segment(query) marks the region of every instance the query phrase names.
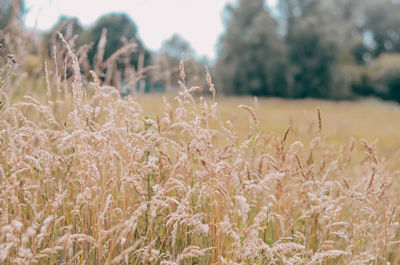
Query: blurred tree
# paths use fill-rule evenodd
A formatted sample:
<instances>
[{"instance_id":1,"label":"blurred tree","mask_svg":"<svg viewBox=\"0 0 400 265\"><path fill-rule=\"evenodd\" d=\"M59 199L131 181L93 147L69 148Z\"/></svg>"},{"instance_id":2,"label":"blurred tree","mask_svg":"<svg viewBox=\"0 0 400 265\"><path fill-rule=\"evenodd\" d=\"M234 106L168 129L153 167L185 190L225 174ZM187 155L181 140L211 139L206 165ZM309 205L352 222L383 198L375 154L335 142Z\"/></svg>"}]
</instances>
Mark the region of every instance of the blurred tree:
<instances>
[{"instance_id":1,"label":"blurred tree","mask_svg":"<svg viewBox=\"0 0 400 265\"><path fill-rule=\"evenodd\" d=\"M338 10L340 14L339 28L342 35L344 36L340 50L341 57L340 62L340 69L345 69L348 75L352 75L352 82L351 86L354 93L361 96L377 96L386 99L393 99L399 101L399 79L400 73L396 65L399 61L398 55L400 51L400 2L393 0L338 0L331 3L330 10ZM343 60L343 54L352 56L352 60ZM356 69L355 71L348 71L349 68Z\"/></svg>"},{"instance_id":2,"label":"blurred tree","mask_svg":"<svg viewBox=\"0 0 400 265\"><path fill-rule=\"evenodd\" d=\"M10 25L12 19L15 19L19 21L22 21L22 17L26 10L25 9L25 5L23 0L0 0L0 29L4 29L6 26Z\"/></svg>"},{"instance_id":3,"label":"blurred tree","mask_svg":"<svg viewBox=\"0 0 400 265\"><path fill-rule=\"evenodd\" d=\"M170 57L173 58L178 59L180 60L183 56L187 58L192 58L194 55L194 51L189 42L184 39L178 34L175 33L168 39L163 42L161 49L161 53L166 54Z\"/></svg>"},{"instance_id":4,"label":"blurred tree","mask_svg":"<svg viewBox=\"0 0 400 265\"><path fill-rule=\"evenodd\" d=\"M43 37L45 52L50 53L52 52L52 48L56 43L57 38L58 40L58 35L57 37L58 32L62 33L65 39L68 40L72 39L75 36L81 38L81 36L80 36L84 31L84 30L79 21L77 18L72 18L63 16L59 18L59 19L53 28L51 29L49 33L45 34L44 35Z\"/></svg>"},{"instance_id":5,"label":"blurred tree","mask_svg":"<svg viewBox=\"0 0 400 265\"><path fill-rule=\"evenodd\" d=\"M144 92L149 89L149 83L144 73L147 71L146 67L150 65L151 58L151 54L144 46L137 35L137 28L133 21L125 14L112 14L101 17L95 24L95 25L86 31L78 41L80 43L94 43L93 48L89 50L87 55L90 63L99 76L103 79L105 84L110 83L123 91L123 95L131 93L134 89ZM131 45L136 43L136 48ZM127 48L124 51L123 47Z\"/></svg>"},{"instance_id":6,"label":"blurred tree","mask_svg":"<svg viewBox=\"0 0 400 265\"><path fill-rule=\"evenodd\" d=\"M6 57L9 53L13 54L20 65L24 65L24 63L29 54L34 51L35 47L34 48L33 36L27 34L24 30L23 20L23 16L26 12L25 5L23 0L0 0L0 43L4 46L0 52L2 59L1 61L7 60Z\"/></svg>"},{"instance_id":7,"label":"blurred tree","mask_svg":"<svg viewBox=\"0 0 400 265\"><path fill-rule=\"evenodd\" d=\"M301 17L305 17L311 13L318 0L281 0L277 3L280 10L280 17L281 21L284 25L286 36L290 36L294 34L295 26L297 19Z\"/></svg>"},{"instance_id":8,"label":"blurred tree","mask_svg":"<svg viewBox=\"0 0 400 265\"><path fill-rule=\"evenodd\" d=\"M356 29L361 37L362 35L362 42L353 48L353 53L359 63L368 63L370 60L379 56L383 53L387 53L400 52L400 1L390 0L365 0L359 5L360 13L357 19Z\"/></svg>"},{"instance_id":9,"label":"blurred tree","mask_svg":"<svg viewBox=\"0 0 400 265\"><path fill-rule=\"evenodd\" d=\"M339 63L343 46L344 30L340 28L342 19L339 12L332 7L330 1L308 0L280 0L280 6L285 27L285 37L289 52L289 61L294 70L293 79L293 96L302 98L306 97L329 98L338 98L349 97L351 93L350 86L338 86L337 83L343 81L339 67Z\"/></svg>"},{"instance_id":10,"label":"blurred tree","mask_svg":"<svg viewBox=\"0 0 400 265\"><path fill-rule=\"evenodd\" d=\"M383 54L378 57L372 61L368 67L368 70L364 78L368 81L364 86L361 86L362 89L365 89L361 92L369 92L369 95L377 96L387 100L394 100L400 103L400 54ZM370 88L369 90L365 90L366 87Z\"/></svg>"},{"instance_id":11,"label":"blurred tree","mask_svg":"<svg viewBox=\"0 0 400 265\"><path fill-rule=\"evenodd\" d=\"M41 41L42 41L41 45L42 53L51 59L47 61L47 64L57 64L57 69L62 69L65 67L65 63L64 59L67 53L65 46L59 39L58 32L62 33L64 38L68 41L70 46L76 51L81 45L78 40L82 35L85 31L77 18L61 16L51 30L47 33L43 34ZM89 62L85 56L86 61L80 60L81 67L84 71L85 75L88 75L91 68ZM70 66L65 69L66 70L59 73L62 77L68 78L72 77L73 70ZM79 53L78 56L82 56ZM53 67L49 67L50 69Z\"/></svg>"},{"instance_id":12,"label":"blurred tree","mask_svg":"<svg viewBox=\"0 0 400 265\"><path fill-rule=\"evenodd\" d=\"M178 34L174 34L168 39L163 42L160 52L154 59L154 64L156 65L157 69L153 76L155 82L161 82L165 83L167 91L171 91L175 87L176 90L178 86L177 82L180 78L179 73L179 63L183 58L184 62L186 75L186 84L189 88L192 86L200 86L200 69L202 68L199 62L195 58L195 53L189 42L184 39Z\"/></svg>"},{"instance_id":13,"label":"blurred tree","mask_svg":"<svg viewBox=\"0 0 400 265\"><path fill-rule=\"evenodd\" d=\"M124 14L103 15L91 28L84 29L76 18L61 17L58 22L49 33L44 36L46 52L54 56L52 47L57 43L57 32L61 32L69 43L75 50L85 76L90 77L89 70L94 69L98 76L103 80L105 84L111 84L121 89L125 93L130 93L133 89L146 90L145 73L150 68L146 68L150 63L150 52L144 46L137 36L137 30L136 26L130 18ZM63 58L62 52L66 53L64 45L58 41L57 53L58 57ZM60 60L59 70L63 66Z\"/></svg>"},{"instance_id":14,"label":"blurred tree","mask_svg":"<svg viewBox=\"0 0 400 265\"><path fill-rule=\"evenodd\" d=\"M275 96L286 96L290 94L288 90L287 81L287 74L285 60L285 45L282 39L277 35L278 27L278 23L265 8L263 0L240 0L237 7L230 5L225 8L226 24L227 28L225 33L220 40L219 47L219 55L216 67L216 71L217 85L222 88L224 92L238 94L266 95Z\"/></svg>"},{"instance_id":15,"label":"blurred tree","mask_svg":"<svg viewBox=\"0 0 400 265\"><path fill-rule=\"evenodd\" d=\"M149 65L150 61L150 52L144 48L142 43L137 36L137 28L133 21L125 14L114 14L110 15L106 15L100 18L95 24L83 37L79 39L79 43L87 43L94 42L94 48L89 51L88 56L91 63L93 64L95 55L97 51L99 42L103 29L107 29L106 39L106 43L104 51L104 61L108 58L116 51L124 45L123 39L130 40L134 40L138 45L136 50L137 51L131 54L131 64L136 66L138 63L140 54L144 53L144 65ZM122 63L118 65L121 67Z\"/></svg>"}]
</instances>

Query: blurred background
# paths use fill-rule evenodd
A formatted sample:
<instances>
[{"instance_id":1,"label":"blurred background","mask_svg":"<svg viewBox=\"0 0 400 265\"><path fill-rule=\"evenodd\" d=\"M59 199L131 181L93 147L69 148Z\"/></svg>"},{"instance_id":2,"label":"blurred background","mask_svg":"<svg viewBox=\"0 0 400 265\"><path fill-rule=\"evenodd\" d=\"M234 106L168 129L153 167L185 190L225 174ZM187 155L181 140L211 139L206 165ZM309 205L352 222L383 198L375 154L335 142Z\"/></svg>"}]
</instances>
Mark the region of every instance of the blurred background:
<instances>
[{"instance_id":1,"label":"blurred background","mask_svg":"<svg viewBox=\"0 0 400 265\"><path fill-rule=\"evenodd\" d=\"M178 90L179 61L184 58L187 86L199 86L199 94L206 85L204 65L209 65L219 95L250 95L262 97L300 98L314 98L338 100L371 97L400 102L400 0L235 0L209 0L205 1L183 0L160 1L154 0L120 1L0 0L0 41L4 46L1 52L3 59L10 53L14 55L20 66L29 77L43 73L45 59L50 61L56 57L55 51L62 52L62 47L56 33L62 32L79 57L83 75L93 68L105 83L119 87L123 96L136 91L146 93ZM69 70L65 68L65 77L69 76ZM62 69L61 61L58 69Z\"/></svg>"}]
</instances>

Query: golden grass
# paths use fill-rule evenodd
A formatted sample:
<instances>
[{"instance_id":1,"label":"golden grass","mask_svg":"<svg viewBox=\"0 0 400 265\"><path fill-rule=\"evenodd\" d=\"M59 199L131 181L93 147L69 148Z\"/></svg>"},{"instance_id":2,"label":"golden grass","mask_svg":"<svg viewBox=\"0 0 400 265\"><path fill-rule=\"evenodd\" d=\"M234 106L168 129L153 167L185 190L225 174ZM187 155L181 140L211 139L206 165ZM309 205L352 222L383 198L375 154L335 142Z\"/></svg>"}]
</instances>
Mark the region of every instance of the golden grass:
<instances>
[{"instance_id":1,"label":"golden grass","mask_svg":"<svg viewBox=\"0 0 400 265\"><path fill-rule=\"evenodd\" d=\"M102 84L93 71L90 84L83 83L77 58L65 41L74 71L74 79L61 90L57 89L58 76L48 76L48 94L26 88L18 91L23 97L17 96L13 91L13 82L6 76L6 84L1 90L0 129L0 263L9 264L313 264L400 264L399 233L399 165L395 153L399 143L397 138L399 109L395 106L367 103L337 103L318 101L291 101L259 99L257 105L252 98L229 98L218 101L194 98L185 84L185 75L181 64L181 91L175 99L162 100L160 96L121 98L117 89ZM211 77L207 73L211 93L215 93ZM371 141L379 137L379 150Z\"/></svg>"},{"instance_id":2,"label":"golden grass","mask_svg":"<svg viewBox=\"0 0 400 265\"><path fill-rule=\"evenodd\" d=\"M393 157L400 149L400 106L395 103L388 103L376 100L348 101L339 102L309 99L301 100L288 100L272 98L232 97L220 97L218 101L220 117L225 120L230 120L234 124L235 130L242 139L248 138L248 128L249 114L238 109L239 105L244 104L251 107L256 111L260 124L259 128L264 132L279 135L283 134L289 125L293 125L293 130L289 138L308 142L313 138L318 129L317 110L320 106L323 123L323 133L328 143L338 147L348 142L351 137L357 140L365 139L371 142L375 141L380 154L387 157ZM163 94L136 95L136 100L140 103L146 114L150 116L160 115L164 110L162 98ZM167 98L172 99L174 95L169 94Z\"/></svg>"}]
</instances>

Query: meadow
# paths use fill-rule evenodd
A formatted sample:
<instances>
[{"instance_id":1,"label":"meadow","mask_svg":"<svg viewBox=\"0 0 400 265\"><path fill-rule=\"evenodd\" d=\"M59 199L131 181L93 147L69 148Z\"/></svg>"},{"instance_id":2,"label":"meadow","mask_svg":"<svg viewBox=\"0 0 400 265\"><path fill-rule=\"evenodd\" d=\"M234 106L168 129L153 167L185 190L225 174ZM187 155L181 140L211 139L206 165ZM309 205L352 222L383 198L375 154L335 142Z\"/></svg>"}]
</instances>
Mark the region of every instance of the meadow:
<instances>
[{"instance_id":1,"label":"meadow","mask_svg":"<svg viewBox=\"0 0 400 265\"><path fill-rule=\"evenodd\" d=\"M374 99L367 99L356 101L333 101L309 99L297 100L292 100L273 98L261 98L246 96L239 97L221 96L218 100L220 118L230 120L235 124L235 130L241 139L248 137L248 116L245 112L239 111L238 106L244 104L252 107L255 111L260 122L259 129L265 133L276 134L283 134L289 125L293 125L293 130L289 138L293 140L297 139L308 142L314 137L317 128L316 110L320 107L323 120L324 134L328 143L338 146L345 144L352 137L358 140L365 139L371 142L375 141L381 155L389 157L395 155L400 148L400 106L396 103L385 102ZM135 95L136 102L140 103L146 113L153 116L160 115L164 111L163 98L173 99L176 95L172 94L156 94Z\"/></svg>"},{"instance_id":2,"label":"meadow","mask_svg":"<svg viewBox=\"0 0 400 265\"><path fill-rule=\"evenodd\" d=\"M3 67L2 75L0 122L0 264L335 264L400 264L399 193L399 106L375 101L337 102L308 100L286 101L278 99L226 98L218 93L208 72L203 73L209 85L209 95L201 97L185 84L184 64L180 65L180 91L175 95L135 95L122 97L116 88L103 84L94 71L87 77L82 76L78 58L65 40L67 63L68 59L73 73L70 79L62 80L57 69L45 66L45 84L39 88L16 81L18 71L11 75ZM11 57L7 65L11 70L14 64Z\"/></svg>"}]
</instances>

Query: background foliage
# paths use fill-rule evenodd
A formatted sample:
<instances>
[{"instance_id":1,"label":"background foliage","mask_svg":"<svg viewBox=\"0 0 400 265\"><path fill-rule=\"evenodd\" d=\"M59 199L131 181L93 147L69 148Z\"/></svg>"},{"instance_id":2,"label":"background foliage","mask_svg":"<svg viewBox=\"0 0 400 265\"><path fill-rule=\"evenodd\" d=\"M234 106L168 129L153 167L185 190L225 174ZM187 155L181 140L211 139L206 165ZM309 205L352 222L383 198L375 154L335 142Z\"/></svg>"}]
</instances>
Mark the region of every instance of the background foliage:
<instances>
[{"instance_id":1,"label":"background foliage","mask_svg":"<svg viewBox=\"0 0 400 265\"><path fill-rule=\"evenodd\" d=\"M216 76L216 84L224 94L265 96L291 98L354 99L360 97L377 97L387 100L399 101L400 88L397 63L400 50L400 5L398 1L386 0L279 0L277 6L272 6L263 0L239 0L226 6L223 16L226 29L219 40L217 57L215 62L199 57L188 42L176 33L167 40L159 51L149 51L138 37L139 29L131 18L124 14L106 14L90 27L83 27L77 18L62 17L50 32L42 33L25 34L25 39L12 37L26 30L23 25L23 16L26 11L23 1L2 0L0 11L1 42L7 47L1 51L3 58L10 52L29 62L24 65L31 74L35 66L43 66L40 59L44 55L49 58L54 57L54 48L57 32L61 32L79 56L82 55L81 70L87 74L92 65L101 79L120 88L123 95L130 93L134 90L145 91L172 91L178 89L177 79L179 75L179 62L183 57L188 74L187 86L201 85L197 91L202 92L207 85L198 77L205 65L209 66L211 73ZM111 57L124 46L135 43L134 47ZM35 45L21 45L17 40L27 42L30 38ZM96 55L105 59L101 63L96 60ZM153 64L153 71L143 71ZM104 32L104 42L100 42ZM107 65L112 60L113 66ZM64 49L59 44L58 49ZM67 74L71 75L69 68Z\"/></svg>"}]
</instances>

